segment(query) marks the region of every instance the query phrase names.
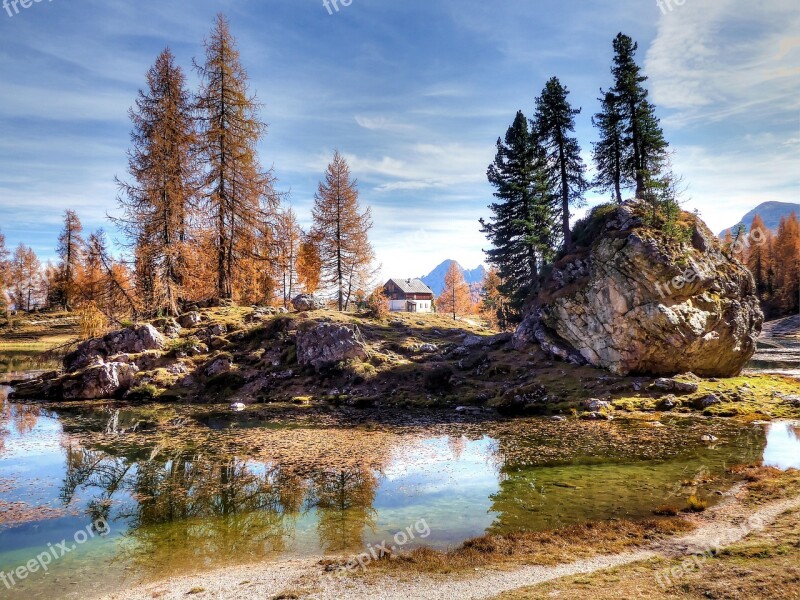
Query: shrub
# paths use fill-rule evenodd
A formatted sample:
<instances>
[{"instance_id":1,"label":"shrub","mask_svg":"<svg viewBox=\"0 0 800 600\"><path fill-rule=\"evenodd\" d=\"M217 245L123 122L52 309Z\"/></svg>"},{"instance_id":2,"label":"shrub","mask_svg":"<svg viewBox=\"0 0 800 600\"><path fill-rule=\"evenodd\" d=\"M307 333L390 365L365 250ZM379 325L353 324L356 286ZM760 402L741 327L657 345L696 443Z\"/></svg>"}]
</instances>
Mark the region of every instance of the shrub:
<instances>
[{"instance_id":1,"label":"shrub","mask_svg":"<svg viewBox=\"0 0 800 600\"><path fill-rule=\"evenodd\" d=\"M366 298L366 309L370 316L377 319L381 319L387 316L389 312L388 299L383 291L383 286L379 286Z\"/></svg>"},{"instance_id":2,"label":"shrub","mask_svg":"<svg viewBox=\"0 0 800 600\"><path fill-rule=\"evenodd\" d=\"M100 336L107 329L107 320L104 314L98 308L93 300L79 309L78 313L79 333L81 339L86 340Z\"/></svg>"},{"instance_id":3,"label":"shrub","mask_svg":"<svg viewBox=\"0 0 800 600\"><path fill-rule=\"evenodd\" d=\"M689 511L694 512L701 512L705 511L708 506L707 500L701 499L696 496L697 495L693 495L688 498L687 503L687 507Z\"/></svg>"}]
</instances>

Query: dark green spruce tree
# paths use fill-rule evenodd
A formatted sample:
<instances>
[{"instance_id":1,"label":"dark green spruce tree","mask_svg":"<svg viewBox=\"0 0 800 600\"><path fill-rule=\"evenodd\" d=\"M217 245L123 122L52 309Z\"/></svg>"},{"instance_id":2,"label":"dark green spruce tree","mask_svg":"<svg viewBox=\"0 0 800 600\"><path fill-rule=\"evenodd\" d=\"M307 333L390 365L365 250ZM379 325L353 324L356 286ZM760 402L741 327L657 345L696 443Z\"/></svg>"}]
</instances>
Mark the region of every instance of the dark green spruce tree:
<instances>
[{"instance_id":1,"label":"dark green spruce tree","mask_svg":"<svg viewBox=\"0 0 800 600\"><path fill-rule=\"evenodd\" d=\"M611 92L605 92L600 100L602 110L593 116L592 123L598 129L600 137L598 142L593 143L593 159L595 164L596 174L591 186L605 193L611 193L615 203L622 203L622 189L627 186L624 180L623 170L624 166L630 164L631 145L625 143L625 124L621 106L616 96Z\"/></svg>"},{"instance_id":2,"label":"dark green spruce tree","mask_svg":"<svg viewBox=\"0 0 800 600\"><path fill-rule=\"evenodd\" d=\"M552 77L547 83L540 97L536 98L536 110L532 125L538 144L544 149L549 183L558 191L560 202L561 231L565 249L571 246L570 213L570 205L579 206L583 203L583 196L589 185L585 177L586 167L580 155L580 148L577 138L572 135L575 129L575 117L582 109L573 109L568 100L569 91L556 77Z\"/></svg>"},{"instance_id":3,"label":"dark green spruce tree","mask_svg":"<svg viewBox=\"0 0 800 600\"><path fill-rule=\"evenodd\" d=\"M629 36L619 33L613 42L614 58L612 69L614 85L611 91L623 117L624 123L626 158L623 162L622 177L622 187L633 187L637 198L644 199L655 191L668 185L664 177L671 179L671 175L665 172L668 166L668 144L664 138L660 123L653 106L648 100L648 91L643 85L647 80L636 63L635 56L638 46Z\"/></svg>"},{"instance_id":4,"label":"dark green spruce tree","mask_svg":"<svg viewBox=\"0 0 800 600\"><path fill-rule=\"evenodd\" d=\"M543 265L552 260L556 225L556 200L550 190L543 154L529 128L529 121L520 110L504 138L497 141L497 154L487 173L488 179L495 189L494 197L498 200L489 206L493 214L488 223L481 218L482 231L493 246L486 252L488 262L496 267L502 283L498 286L501 293L507 297L512 308L518 313L535 287Z\"/></svg>"}]
</instances>

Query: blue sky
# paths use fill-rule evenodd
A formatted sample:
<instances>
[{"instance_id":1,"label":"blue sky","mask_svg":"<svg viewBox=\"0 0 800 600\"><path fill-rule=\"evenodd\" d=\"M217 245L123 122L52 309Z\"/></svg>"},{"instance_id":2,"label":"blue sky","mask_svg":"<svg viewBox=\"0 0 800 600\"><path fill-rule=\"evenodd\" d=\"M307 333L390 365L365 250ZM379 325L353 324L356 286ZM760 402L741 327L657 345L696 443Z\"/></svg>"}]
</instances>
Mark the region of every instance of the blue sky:
<instances>
[{"instance_id":1,"label":"blue sky","mask_svg":"<svg viewBox=\"0 0 800 600\"><path fill-rule=\"evenodd\" d=\"M576 131L588 162L595 135L589 118L596 111L599 88L610 86L611 39L621 30L640 42L639 58L650 78L651 94L675 154L675 169L688 184L686 208L698 209L715 232L731 225L756 204L770 200L798 202L800 191L800 5L794 0L688 0L660 9L654 0L507 0L503 2L464 0L356 0L330 15L319 0L155 1L43 0L11 16L0 10L0 227L11 247L23 241L45 258L51 257L64 208L76 209L88 230L103 226L114 234L104 215L116 212L114 175L125 176L130 127L127 113L150 65L165 46L170 46L196 86L191 60L202 55L202 43L218 11L227 14L270 130L259 148L263 165L273 166L280 190L289 191L292 205L307 225L315 187L334 149L346 155L360 184L362 202L372 206L375 225L372 237L385 276L423 275L447 257L472 268L482 261L486 243L476 224L493 198L484 173L494 154L494 143L505 131L519 108L531 115L534 101L549 76L556 75L570 88L573 105L583 108ZM589 205L602 200L590 194Z\"/></svg>"}]
</instances>

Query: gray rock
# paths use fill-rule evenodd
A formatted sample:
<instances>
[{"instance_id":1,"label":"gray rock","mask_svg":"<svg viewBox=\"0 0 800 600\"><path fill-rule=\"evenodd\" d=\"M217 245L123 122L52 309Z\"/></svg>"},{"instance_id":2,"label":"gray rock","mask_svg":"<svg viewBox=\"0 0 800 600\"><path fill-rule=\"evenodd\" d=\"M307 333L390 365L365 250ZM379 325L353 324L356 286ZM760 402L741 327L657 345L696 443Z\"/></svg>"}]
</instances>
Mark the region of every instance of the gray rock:
<instances>
[{"instance_id":1,"label":"gray rock","mask_svg":"<svg viewBox=\"0 0 800 600\"><path fill-rule=\"evenodd\" d=\"M202 319L200 314L195 311L190 312L182 315L178 318L178 323L183 327L191 328L196 326L200 323Z\"/></svg>"},{"instance_id":2,"label":"gray rock","mask_svg":"<svg viewBox=\"0 0 800 600\"><path fill-rule=\"evenodd\" d=\"M325 308L325 304L323 300L313 295L307 294L302 294L295 297L292 301L293 308L298 312L304 312L318 310Z\"/></svg>"},{"instance_id":3,"label":"gray rock","mask_svg":"<svg viewBox=\"0 0 800 600\"><path fill-rule=\"evenodd\" d=\"M438 347L436 344L424 343L417 348L417 352L424 353L432 353L438 351Z\"/></svg>"},{"instance_id":4,"label":"gray rock","mask_svg":"<svg viewBox=\"0 0 800 600\"><path fill-rule=\"evenodd\" d=\"M94 338L81 343L76 350L64 357L64 367L66 371L74 371L87 366L98 359L104 359L110 356L122 354L137 354L149 350L163 350L165 343L164 337L151 324L143 324L110 333L100 338Z\"/></svg>"},{"instance_id":5,"label":"gray rock","mask_svg":"<svg viewBox=\"0 0 800 600\"><path fill-rule=\"evenodd\" d=\"M229 407L232 411L236 412L240 412L245 410L246 409L246 405L244 403L240 402L233 402L235 403L231 403Z\"/></svg>"},{"instance_id":6,"label":"gray rock","mask_svg":"<svg viewBox=\"0 0 800 600\"><path fill-rule=\"evenodd\" d=\"M597 412L602 410L611 408L611 403L607 401L600 400L595 398L591 398L584 401L583 405L586 410L593 412Z\"/></svg>"},{"instance_id":7,"label":"gray rock","mask_svg":"<svg viewBox=\"0 0 800 600\"><path fill-rule=\"evenodd\" d=\"M214 377L223 373L230 371L232 366L232 360L226 356L215 359L205 370L205 374L209 377Z\"/></svg>"},{"instance_id":8,"label":"gray rock","mask_svg":"<svg viewBox=\"0 0 800 600\"><path fill-rule=\"evenodd\" d=\"M709 394L698 401L701 408L706 408L721 403L721 401L718 397L713 394Z\"/></svg>"},{"instance_id":9,"label":"gray rock","mask_svg":"<svg viewBox=\"0 0 800 600\"><path fill-rule=\"evenodd\" d=\"M656 407L658 410L667 411L671 410L678 406L678 402L676 396L672 394L658 400L656 404Z\"/></svg>"},{"instance_id":10,"label":"gray rock","mask_svg":"<svg viewBox=\"0 0 800 600\"><path fill-rule=\"evenodd\" d=\"M297 353L298 363L302 365L310 365L319 370L333 365L339 362L352 359L363 360L368 359L368 353L359 329L355 326L349 326L332 323L320 323L315 326L297 333Z\"/></svg>"},{"instance_id":11,"label":"gray rock","mask_svg":"<svg viewBox=\"0 0 800 600\"><path fill-rule=\"evenodd\" d=\"M64 381L62 388L62 396L64 400L78 400L107 399L119 396L131 387L134 375L139 371L135 365L123 363L111 362L86 368L76 376Z\"/></svg>"},{"instance_id":12,"label":"gray rock","mask_svg":"<svg viewBox=\"0 0 800 600\"><path fill-rule=\"evenodd\" d=\"M514 343L519 348L537 342L545 352L573 362L579 361L608 369L618 375L633 374L673 375L690 371L702 377L728 377L738 374L753 354L763 320L752 276L744 266L726 253L704 223L689 213L683 213L681 218L692 223L694 244L684 244L678 251L673 241L643 225L638 216L646 209L636 200L615 208L616 213L606 216L606 226L592 242L588 255L582 255L554 268L545 286L548 298L525 317L515 334Z\"/></svg>"},{"instance_id":13,"label":"gray rock","mask_svg":"<svg viewBox=\"0 0 800 600\"><path fill-rule=\"evenodd\" d=\"M701 437L701 441L710 443L718 441L718 437L711 435L704 435Z\"/></svg>"},{"instance_id":14,"label":"gray rock","mask_svg":"<svg viewBox=\"0 0 800 600\"><path fill-rule=\"evenodd\" d=\"M485 341L483 337L475 335L468 335L463 339L462 345L468 348L471 348L477 346L482 345Z\"/></svg>"},{"instance_id":15,"label":"gray rock","mask_svg":"<svg viewBox=\"0 0 800 600\"><path fill-rule=\"evenodd\" d=\"M698 386L696 383L682 382L675 379L665 378L659 378L654 382L653 386L657 389L664 391L668 391L682 393L693 393L698 390Z\"/></svg>"}]
</instances>

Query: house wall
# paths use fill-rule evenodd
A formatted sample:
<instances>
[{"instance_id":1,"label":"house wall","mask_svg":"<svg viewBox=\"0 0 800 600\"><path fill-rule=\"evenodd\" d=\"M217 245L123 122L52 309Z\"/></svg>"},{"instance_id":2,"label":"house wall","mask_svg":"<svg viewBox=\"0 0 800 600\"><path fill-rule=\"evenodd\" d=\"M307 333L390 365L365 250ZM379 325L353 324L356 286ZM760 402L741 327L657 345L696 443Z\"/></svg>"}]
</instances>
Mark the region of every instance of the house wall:
<instances>
[{"instance_id":1,"label":"house wall","mask_svg":"<svg viewBox=\"0 0 800 600\"><path fill-rule=\"evenodd\" d=\"M392 312L407 312L407 306L408 302L405 300L389 300L389 310ZM417 300L417 313L428 313L432 312L432 300L426 299L426 300Z\"/></svg>"}]
</instances>

